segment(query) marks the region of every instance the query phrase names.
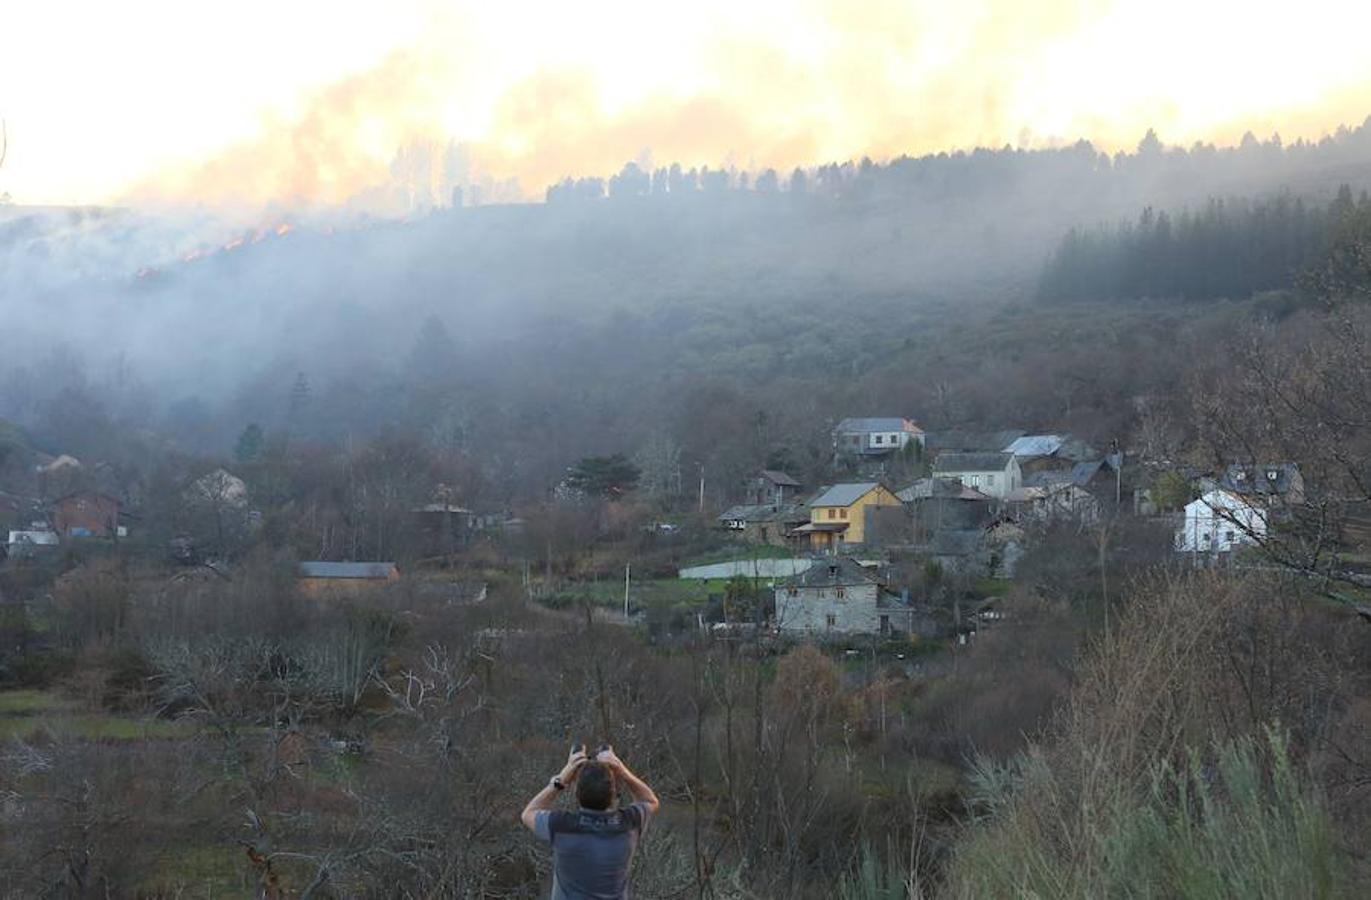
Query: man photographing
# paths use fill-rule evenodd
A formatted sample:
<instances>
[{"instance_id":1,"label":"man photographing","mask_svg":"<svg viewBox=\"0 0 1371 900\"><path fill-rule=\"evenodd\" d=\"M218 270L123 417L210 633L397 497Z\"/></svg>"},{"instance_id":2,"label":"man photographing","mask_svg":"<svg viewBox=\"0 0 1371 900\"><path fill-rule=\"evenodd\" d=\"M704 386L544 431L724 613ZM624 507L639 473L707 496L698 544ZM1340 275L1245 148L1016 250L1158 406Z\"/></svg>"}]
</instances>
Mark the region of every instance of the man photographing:
<instances>
[{"instance_id":1,"label":"man photographing","mask_svg":"<svg viewBox=\"0 0 1371 900\"><path fill-rule=\"evenodd\" d=\"M521 822L540 839L552 845L554 860L553 900L627 900L627 886L630 863L640 837L660 803L652 789L629 770L608 745L603 745L590 760L583 745L573 749L560 773L532 798L521 813ZM574 782L579 809L573 812L553 809L558 795ZM618 788L621 783L634 802L625 807L618 807Z\"/></svg>"}]
</instances>

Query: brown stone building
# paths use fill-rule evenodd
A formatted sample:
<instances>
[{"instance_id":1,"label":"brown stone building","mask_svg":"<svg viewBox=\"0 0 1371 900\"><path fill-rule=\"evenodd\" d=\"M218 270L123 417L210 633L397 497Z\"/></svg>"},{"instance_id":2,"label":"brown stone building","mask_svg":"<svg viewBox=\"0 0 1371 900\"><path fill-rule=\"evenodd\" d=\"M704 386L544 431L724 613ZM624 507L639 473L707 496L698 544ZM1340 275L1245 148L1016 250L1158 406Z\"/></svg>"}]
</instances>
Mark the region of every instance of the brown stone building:
<instances>
[{"instance_id":1,"label":"brown stone building","mask_svg":"<svg viewBox=\"0 0 1371 900\"><path fill-rule=\"evenodd\" d=\"M120 512L120 502L115 498L102 492L90 490L83 490L68 494L53 502L51 512L53 530L63 537L108 537L117 535Z\"/></svg>"}]
</instances>

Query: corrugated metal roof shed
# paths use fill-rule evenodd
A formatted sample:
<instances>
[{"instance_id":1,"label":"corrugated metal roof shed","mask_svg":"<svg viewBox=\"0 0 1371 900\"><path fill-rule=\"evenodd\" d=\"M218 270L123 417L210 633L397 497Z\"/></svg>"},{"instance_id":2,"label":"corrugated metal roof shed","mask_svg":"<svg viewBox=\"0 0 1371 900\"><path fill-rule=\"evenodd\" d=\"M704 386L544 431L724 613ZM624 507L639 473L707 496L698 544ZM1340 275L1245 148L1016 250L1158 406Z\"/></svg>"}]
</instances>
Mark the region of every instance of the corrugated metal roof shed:
<instances>
[{"instance_id":1,"label":"corrugated metal roof shed","mask_svg":"<svg viewBox=\"0 0 1371 900\"><path fill-rule=\"evenodd\" d=\"M1004 451L1022 457L1035 457L1050 456L1058 452L1066 440L1064 436L1053 434L1029 435L1018 438L1004 448Z\"/></svg>"},{"instance_id":2,"label":"corrugated metal roof shed","mask_svg":"<svg viewBox=\"0 0 1371 900\"><path fill-rule=\"evenodd\" d=\"M299 563L299 570L302 577L328 579L388 579L397 574L396 564L392 562L339 562L309 561Z\"/></svg>"}]
</instances>

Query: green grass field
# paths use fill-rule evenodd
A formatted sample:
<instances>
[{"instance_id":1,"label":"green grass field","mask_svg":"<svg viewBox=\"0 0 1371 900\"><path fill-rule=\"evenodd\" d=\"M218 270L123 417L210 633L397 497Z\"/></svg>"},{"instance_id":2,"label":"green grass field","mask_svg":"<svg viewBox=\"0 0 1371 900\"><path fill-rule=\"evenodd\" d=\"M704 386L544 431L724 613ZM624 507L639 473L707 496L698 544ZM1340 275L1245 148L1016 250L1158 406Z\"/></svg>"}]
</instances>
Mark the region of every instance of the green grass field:
<instances>
[{"instance_id":1,"label":"green grass field","mask_svg":"<svg viewBox=\"0 0 1371 900\"><path fill-rule=\"evenodd\" d=\"M32 690L0 691L0 741L15 738L27 740L43 733L57 739L105 740L135 740L171 738L188 736L194 729L190 724L153 718L135 718L82 710L72 701L52 692Z\"/></svg>"}]
</instances>

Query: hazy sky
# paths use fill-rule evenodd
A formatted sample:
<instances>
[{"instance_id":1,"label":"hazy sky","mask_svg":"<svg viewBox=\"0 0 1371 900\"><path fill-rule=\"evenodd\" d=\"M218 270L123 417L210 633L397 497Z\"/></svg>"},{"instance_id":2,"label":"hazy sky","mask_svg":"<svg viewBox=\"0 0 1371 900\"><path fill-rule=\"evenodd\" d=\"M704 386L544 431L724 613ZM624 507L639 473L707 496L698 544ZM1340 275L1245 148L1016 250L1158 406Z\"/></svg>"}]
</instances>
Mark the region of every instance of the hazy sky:
<instances>
[{"instance_id":1,"label":"hazy sky","mask_svg":"<svg viewBox=\"0 0 1371 900\"><path fill-rule=\"evenodd\" d=\"M481 173L518 180L530 196L565 174L602 174L644 154L659 163L786 167L870 154L876 157L1006 143L1035 146L1086 136L1107 149L1131 147L1150 125L1169 143L1234 142L1244 131L1312 138L1371 114L1371 4L1362 0L1042 0L871 0L700 0L687 4L620 1L444 3L421 0L245 0L213 4L191 0L44 0L4 4L0 17L0 114L9 124L9 157L0 172L0 189L22 203L136 200L337 202L384 179L397 145L410 139L461 140Z\"/></svg>"}]
</instances>

